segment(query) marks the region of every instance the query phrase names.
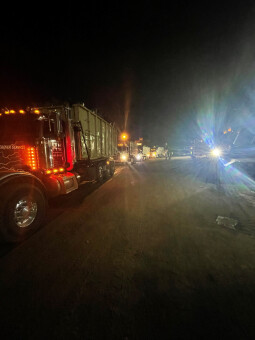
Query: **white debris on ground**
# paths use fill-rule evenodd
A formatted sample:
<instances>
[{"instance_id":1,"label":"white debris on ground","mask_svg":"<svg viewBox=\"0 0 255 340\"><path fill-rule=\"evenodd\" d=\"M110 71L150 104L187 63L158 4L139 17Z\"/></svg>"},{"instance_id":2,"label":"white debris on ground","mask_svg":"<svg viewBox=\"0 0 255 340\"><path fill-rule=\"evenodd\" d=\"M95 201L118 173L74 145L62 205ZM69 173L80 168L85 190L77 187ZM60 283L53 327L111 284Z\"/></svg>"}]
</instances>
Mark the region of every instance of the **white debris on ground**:
<instances>
[{"instance_id":1,"label":"white debris on ground","mask_svg":"<svg viewBox=\"0 0 255 340\"><path fill-rule=\"evenodd\" d=\"M216 220L216 223L219 225L223 226L232 230L236 230L235 226L236 227L237 226L238 222L238 221L234 219L228 217L218 216Z\"/></svg>"}]
</instances>

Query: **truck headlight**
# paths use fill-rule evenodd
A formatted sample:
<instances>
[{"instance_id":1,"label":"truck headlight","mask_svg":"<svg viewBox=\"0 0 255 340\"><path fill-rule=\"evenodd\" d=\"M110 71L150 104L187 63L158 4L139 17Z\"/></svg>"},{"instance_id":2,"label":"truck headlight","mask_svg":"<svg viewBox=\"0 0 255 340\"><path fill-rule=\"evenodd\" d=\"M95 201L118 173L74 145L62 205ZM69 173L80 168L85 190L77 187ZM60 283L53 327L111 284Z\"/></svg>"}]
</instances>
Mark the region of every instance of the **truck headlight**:
<instances>
[{"instance_id":1,"label":"truck headlight","mask_svg":"<svg viewBox=\"0 0 255 340\"><path fill-rule=\"evenodd\" d=\"M127 156L125 155L121 155L121 158L124 162L127 158Z\"/></svg>"},{"instance_id":2,"label":"truck headlight","mask_svg":"<svg viewBox=\"0 0 255 340\"><path fill-rule=\"evenodd\" d=\"M217 148L211 150L211 155L214 157L220 157L222 153L221 149Z\"/></svg>"},{"instance_id":3,"label":"truck headlight","mask_svg":"<svg viewBox=\"0 0 255 340\"><path fill-rule=\"evenodd\" d=\"M139 154L137 154L136 157L137 160L140 160L141 159L141 155Z\"/></svg>"}]
</instances>

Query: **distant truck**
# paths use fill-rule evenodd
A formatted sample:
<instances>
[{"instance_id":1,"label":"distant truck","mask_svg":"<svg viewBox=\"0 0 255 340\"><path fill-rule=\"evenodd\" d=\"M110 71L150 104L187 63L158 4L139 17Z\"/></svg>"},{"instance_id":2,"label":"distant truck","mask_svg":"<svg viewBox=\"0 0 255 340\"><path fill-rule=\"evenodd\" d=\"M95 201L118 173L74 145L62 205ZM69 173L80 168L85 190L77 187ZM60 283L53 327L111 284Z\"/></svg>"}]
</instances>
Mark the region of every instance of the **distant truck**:
<instances>
[{"instance_id":1,"label":"distant truck","mask_svg":"<svg viewBox=\"0 0 255 340\"><path fill-rule=\"evenodd\" d=\"M156 152L156 157L159 158L164 158L165 156L165 148L163 147L157 147Z\"/></svg>"},{"instance_id":2,"label":"distant truck","mask_svg":"<svg viewBox=\"0 0 255 340\"><path fill-rule=\"evenodd\" d=\"M151 149L150 147L150 158L156 158L157 153L156 152L156 147L152 147Z\"/></svg>"},{"instance_id":3,"label":"distant truck","mask_svg":"<svg viewBox=\"0 0 255 340\"><path fill-rule=\"evenodd\" d=\"M119 163L125 164L130 161L129 144L129 142L123 141L122 141L118 143L118 151L116 157L115 155L115 160L118 164Z\"/></svg>"},{"instance_id":4,"label":"distant truck","mask_svg":"<svg viewBox=\"0 0 255 340\"><path fill-rule=\"evenodd\" d=\"M100 182L114 175L115 167L114 159L117 154L118 131L114 124L109 123L83 105L78 104L71 106L57 106L34 108L26 110L2 110L0 114L0 192L1 196L0 217L0 234L4 240L12 242L22 241L41 226L44 220L48 199L55 196L68 194L87 181L96 181Z\"/></svg>"},{"instance_id":5,"label":"distant truck","mask_svg":"<svg viewBox=\"0 0 255 340\"><path fill-rule=\"evenodd\" d=\"M149 159L150 157L150 147L146 146L143 146L143 152L142 150L143 155L143 159Z\"/></svg>"}]
</instances>

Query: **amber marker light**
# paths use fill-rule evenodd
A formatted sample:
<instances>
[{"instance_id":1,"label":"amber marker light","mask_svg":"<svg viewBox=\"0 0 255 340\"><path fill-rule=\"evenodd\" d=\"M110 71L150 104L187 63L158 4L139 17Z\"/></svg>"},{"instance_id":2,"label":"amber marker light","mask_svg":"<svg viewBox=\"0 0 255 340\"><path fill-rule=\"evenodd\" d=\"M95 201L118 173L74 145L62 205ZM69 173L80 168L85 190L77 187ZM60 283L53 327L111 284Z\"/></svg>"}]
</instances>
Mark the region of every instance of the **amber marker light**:
<instances>
[{"instance_id":1,"label":"amber marker light","mask_svg":"<svg viewBox=\"0 0 255 340\"><path fill-rule=\"evenodd\" d=\"M40 114L40 110L36 109L34 111L35 114Z\"/></svg>"},{"instance_id":2,"label":"amber marker light","mask_svg":"<svg viewBox=\"0 0 255 340\"><path fill-rule=\"evenodd\" d=\"M27 158L28 164L31 168L33 170L37 170L38 168L38 158L36 150L34 147L28 147L27 150Z\"/></svg>"},{"instance_id":3,"label":"amber marker light","mask_svg":"<svg viewBox=\"0 0 255 340\"><path fill-rule=\"evenodd\" d=\"M64 172L66 170L63 168L59 168L59 170L58 168L59 172Z\"/></svg>"},{"instance_id":4,"label":"amber marker light","mask_svg":"<svg viewBox=\"0 0 255 340\"><path fill-rule=\"evenodd\" d=\"M11 110L9 111L11 114L15 114L16 113L15 110Z\"/></svg>"},{"instance_id":5,"label":"amber marker light","mask_svg":"<svg viewBox=\"0 0 255 340\"><path fill-rule=\"evenodd\" d=\"M20 115L21 114L25 114L25 111L23 110L19 110Z\"/></svg>"},{"instance_id":6,"label":"amber marker light","mask_svg":"<svg viewBox=\"0 0 255 340\"><path fill-rule=\"evenodd\" d=\"M52 171L50 170L46 170L46 174L48 174L48 175L52 173Z\"/></svg>"},{"instance_id":7,"label":"amber marker light","mask_svg":"<svg viewBox=\"0 0 255 340\"><path fill-rule=\"evenodd\" d=\"M3 113L7 114L11 113L7 110Z\"/></svg>"},{"instance_id":8,"label":"amber marker light","mask_svg":"<svg viewBox=\"0 0 255 340\"><path fill-rule=\"evenodd\" d=\"M53 169L53 173L57 173L58 171L58 169Z\"/></svg>"}]
</instances>

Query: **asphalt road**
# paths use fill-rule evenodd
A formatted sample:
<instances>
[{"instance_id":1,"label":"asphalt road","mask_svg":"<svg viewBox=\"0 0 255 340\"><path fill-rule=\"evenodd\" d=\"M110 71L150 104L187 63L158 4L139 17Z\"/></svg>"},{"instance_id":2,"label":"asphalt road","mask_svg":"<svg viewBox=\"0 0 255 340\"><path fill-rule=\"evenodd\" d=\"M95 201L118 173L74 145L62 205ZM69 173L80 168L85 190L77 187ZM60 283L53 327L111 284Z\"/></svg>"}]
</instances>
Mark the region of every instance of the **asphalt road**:
<instances>
[{"instance_id":1,"label":"asphalt road","mask_svg":"<svg viewBox=\"0 0 255 340\"><path fill-rule=\"evenodd\" d=\"M251 339L255 337L255 234L253 181L248 176L234 170L216 169L214 165L202 160L195 162L186 157L169 160L155 160L118 168L114 177L101 186L89 184L69 196L58 198L52 201L46 225L28 240L15 247L2 245L0 263L0 313L1 339L192 339ZM233 218L238 224L233 228L215 223L218 216Z\"/></svg>"}]
</instances>

